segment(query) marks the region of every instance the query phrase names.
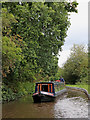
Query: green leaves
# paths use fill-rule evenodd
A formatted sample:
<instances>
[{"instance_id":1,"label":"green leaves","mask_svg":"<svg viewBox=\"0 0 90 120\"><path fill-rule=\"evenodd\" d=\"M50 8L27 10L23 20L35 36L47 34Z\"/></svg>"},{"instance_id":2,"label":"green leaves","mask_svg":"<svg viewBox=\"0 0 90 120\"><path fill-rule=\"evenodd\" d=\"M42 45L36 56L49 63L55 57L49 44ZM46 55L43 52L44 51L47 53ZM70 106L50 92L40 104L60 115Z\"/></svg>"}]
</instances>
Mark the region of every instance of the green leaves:
<instances>
[{"instance_id":1,"label":"green leaves","mask_svg":"<svg viewBox=\"0 0 90 120\"><path fill-rule=\"evenodd\" d=\"M82 82L85 76L86 78L88 74L87 68L88 70L88 55L86 51L85 53L85 47L82 45L74 45L72 49L71 50L70 58L68 59L64 66L64 72L66 81L72 84L76 84L74 83L82 81L80 82ZM87 83L87 80L86 81Z\"/></svg>"},{"instance_id":2,"label":"green leaves","mask_svg":"<svg viewBox=\"0 0 90 120\"><path fill-rule=\"evenodd\" d=\"M17 22L15 18L14 19L14 15L8 12L6 8L2 8L2 29L3 35L10 35L12 27L11 28L11 24L16 23Z\"/></svg>"},{"instance_id":3,"label":"green leaves","mask_svg":"<svg viewBox=\"0 0 90 120\"><path fill-rule=\"evenodd\" d=\"M76 12L77 13L78 12L76 8L78 4L76 1L71 2L67 3L66 2L65 9L69 12Z\"/></svg>"},{"instance_id":4,"label":"green leaves","mask_svg":"<svg viewBox=\"0 0 90 120\"><path fill-rule=\"evenodd\" d=\"M22 56L21 52L22 52L21 48L17 47L16 46L14 42L10 40L11 39L7 37L3 37L2 40L3 40L2 49L3 49L2 54L2 60L3 70L6 74L8 72L9 74L9 66L12 70L13 68L14 70L15 64L16 61L20 62L22 58Z\"/></svg>"},{"instance_id":5,"label":"green leaves","mask_svg":"<svg viewBox=\"0 0 90 120\"><path fill-rule=\"evenodd\" d=\"M45 76L51 76L56 74L58 66L58 61L57 54L58 56L58 51L61 50L61 47L64 43L66 35L67 37L66 33L70 24L68 17L69 16L68 11L74 11L73 8L74 6L74 10L77 6L77 3L75 2L70 3L66 2L50 2L52 3L44 2L31 2L33 3L26 2L21 4L17 3L19 2L11 3L6 2L8 3L3 3L3 30L3 36L6 36L5 41L5 43L3 43L3 57L6 57L7 60L9 64L8 63L8 68L14 66L14 74L17 75L17 79L19 78L21 81L26 80L32 81L35 80L35 74L40 74L44 77ZM10 65L10 59L13 64L14 65ZM41 70L42 72L39 71Z\"/></svg>"}]
</instances>

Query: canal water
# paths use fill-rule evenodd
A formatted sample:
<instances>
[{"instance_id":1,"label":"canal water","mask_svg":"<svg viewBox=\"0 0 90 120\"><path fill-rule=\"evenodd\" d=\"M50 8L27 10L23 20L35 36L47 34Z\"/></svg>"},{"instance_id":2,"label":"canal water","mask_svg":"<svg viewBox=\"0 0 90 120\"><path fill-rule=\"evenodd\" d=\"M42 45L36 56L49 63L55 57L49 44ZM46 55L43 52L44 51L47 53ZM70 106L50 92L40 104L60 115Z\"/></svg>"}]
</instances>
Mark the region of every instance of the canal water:
<instances>
[{"instance_id":1,"label":"canal water","mask_svg":"<svg viewBox=\"0 0 90 120\"><path fill-rule=\"evenodd\" d=\"M61 96L57 97L55 101L53 102L34 103L33 102L32 96L30 95L24 97L12 102L2 104L2 117L5 118L88 118L88 101L85 95L83 93L83 95L75 93L70 92L71 93L67 92L69 93L66 93Z\"/></svg>"}]
</instances>

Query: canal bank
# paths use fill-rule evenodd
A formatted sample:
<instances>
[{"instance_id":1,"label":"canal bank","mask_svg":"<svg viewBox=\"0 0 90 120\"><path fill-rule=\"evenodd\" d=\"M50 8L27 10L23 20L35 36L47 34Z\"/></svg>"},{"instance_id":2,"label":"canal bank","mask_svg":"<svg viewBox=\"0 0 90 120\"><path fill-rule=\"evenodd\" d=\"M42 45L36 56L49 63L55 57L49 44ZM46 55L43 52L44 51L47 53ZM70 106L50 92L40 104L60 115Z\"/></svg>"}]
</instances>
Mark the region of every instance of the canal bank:
<instances>
[{"instance_id":1,"label":"canal bank","mask_svg":"<svg viewBox=\"0 0 90 120\"><path fill-rule=\"evenodd\" d=\"M90 94L87 93L89 92L85 89L76 87L72 87L66 86L67 92L70 91L75 91L80 93L81 92L85 94L90 101Z\"/></svg>"}]
</instances>

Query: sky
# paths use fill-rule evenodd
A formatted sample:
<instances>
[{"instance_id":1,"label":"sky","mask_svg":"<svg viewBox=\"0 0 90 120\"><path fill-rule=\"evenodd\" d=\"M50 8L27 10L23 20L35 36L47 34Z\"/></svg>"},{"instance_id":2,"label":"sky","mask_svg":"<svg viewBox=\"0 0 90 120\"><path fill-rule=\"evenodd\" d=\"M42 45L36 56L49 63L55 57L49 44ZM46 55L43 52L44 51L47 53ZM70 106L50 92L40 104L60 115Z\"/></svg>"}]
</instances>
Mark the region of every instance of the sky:
<instances>
[{"instance_id":1,"label":"sky","mask_svg":"<svg viewBox=\"0 0 90 120\"><path fill-rule=\"evenodd\" d=\"M87 47L86 48L88 47L88 3L90 0L77 0L77 1L79 4L77 8L78 9L78 13L70 13L70 22L71 24L67 32L67 37L65 39L64 45L62 47L62 51L59 52L60 58L59 56L58 65L59 67L63 67L64 64L70 55L70 50L73 46L74 44L78 44L80 45L82 44Z\"/></svg>"}]
</instances>

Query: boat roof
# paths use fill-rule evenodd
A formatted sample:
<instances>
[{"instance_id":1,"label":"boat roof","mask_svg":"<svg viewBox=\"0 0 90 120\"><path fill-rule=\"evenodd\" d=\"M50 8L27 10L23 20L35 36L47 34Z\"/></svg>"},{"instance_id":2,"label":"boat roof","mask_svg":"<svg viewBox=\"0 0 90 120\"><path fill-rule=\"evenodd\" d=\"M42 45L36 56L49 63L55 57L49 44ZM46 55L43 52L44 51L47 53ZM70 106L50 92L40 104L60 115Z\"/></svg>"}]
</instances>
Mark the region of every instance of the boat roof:
<instances>
[{"instance_id":1,"label":"boat roof","mask_svg":"<svg viewBox=\"0 0 90 120\"><path fill-rule=\"evenodd\" d=\"M35 84L55 84L52 82L38 82Z\"/></svg>"}]
</instances>

